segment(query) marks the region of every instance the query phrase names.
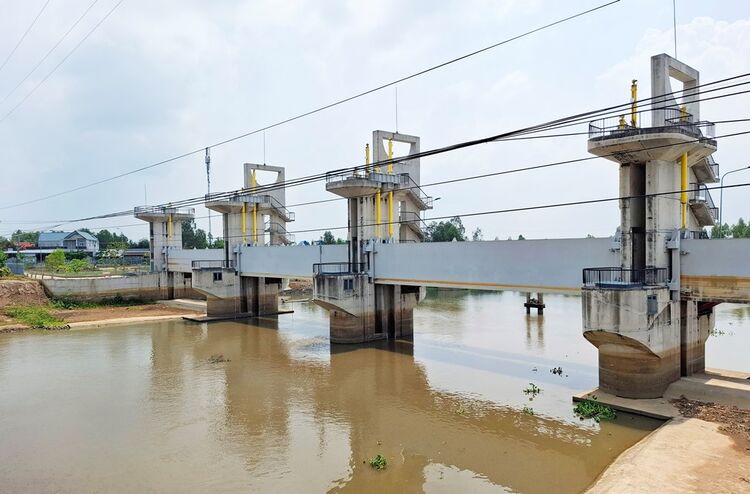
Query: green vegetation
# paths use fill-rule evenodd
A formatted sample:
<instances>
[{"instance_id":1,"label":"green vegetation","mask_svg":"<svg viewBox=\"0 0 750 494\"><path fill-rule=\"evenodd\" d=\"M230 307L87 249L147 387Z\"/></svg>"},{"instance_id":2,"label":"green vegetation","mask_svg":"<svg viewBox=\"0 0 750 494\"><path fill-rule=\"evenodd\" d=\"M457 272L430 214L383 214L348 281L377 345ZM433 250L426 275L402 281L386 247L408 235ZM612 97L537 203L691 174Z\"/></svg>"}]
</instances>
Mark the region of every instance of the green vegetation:
<instances>
[{"instance_id":1,"label":"green vegetation","mask_svg":"<svg viewBox=\"0 0 750 494\"><path fill-rule=\"evenodd\" d=\"M532 399L541 393L542 389L537 386L533 383L529 383L529 387L528 387L523 390L524 394L530 395L530 399Z\"/></svg>"},{"instance_id":2,"label":"green vegetation","mask_svg":"<svg viewBox=\"0 0 750 494\"><path fill-rule=\"evenodd\" d=\"M743 218L739 218L738 222L732 226L725 222L723 225L715 225L711 231L711 239L732 238L746 238L750 237L750 224L747 224Z\"/></svg>"},{"instance_id":3,"label":"green vegetation","mask_svg":"<svg viewBox=\"0 0 750 494\"><path fill-rule=\"evenodd\" d=\"M326 245L339 244L346 244L347 242L346 240L339 238L335 238L331 231L325 231L321 238L321 242Z\"/></svg>"},{"instance_id":4,"label":"green vegetation","mask_svg":"<svg viewBox=\"0 0 750 494\"><path fill-rule=\"evenodd\" d=\"M387 464L386 458L380 454L379 454L369 460L369 463L371 467L378 470L382 470L386 468Z\"/></svg>"},{"instance_id":5,"label":"green vegetation","mask_svg":"<svg viewBox=\"0 0 750 494\"><path fill-rule=\"evenodd\" d=\"M58 271L62 268L65 263L65 254L63 250L57 249L48 255L45 259L45 266L53 271Z\"/></svg>"},{"instance_id":6,"label":"green vegetation","mask_svg":"<svg viewBox=\"0 0 750 494\"><path fill-rule=\"evenodd\" d=\"M574 413L582 420L588 418L592 418L597 422L603 419L606 420L612 420L616 418L616 411L609 406L599 403L595 397L591 400L579 401L574 408Z\"/></svg>"},{"instance_id":7,"label":"green vegetation","mask_svg":"<svg viewBox=\"0 0 750 494\"><path fill-rule=\"evenodd\" d=\"M529 415L535 415L534 409L525 405L524 406L522 410L523 413Z\"/></svg>"},{"instance_id":8,"label":"green vegetation","mask_svg":"<svg viewBox=\"0 0 750 494\"><path fill-rule=\"evenodd\" d=\"M43 306L12 306L5 308L4 312L8 316L16 320L33 328L52 329L65 327L67 323L50 313L49 309Z\"/></svg>"},{"instance_id":9,"label":"green vegetation","mask_svg":"<svg viewBox=\"0 0 750 494\"><path fill-rule=\"evenodd\" d=\"M92 267L88 260L82 259L74 259L64 264L64 271L74 273L79 273L83 271L91 270Z\"/></svg>"},{"instance_id":10,"label":"green vegetation","mask_svg":"<svg viewBox=\"0 0 750 494\"><path fill-rule=\"evenodd\" d=\"M103 299L96 302L82 301L78 301L73 299L61 298L57 298L50 301L50 306L55 309L69 310L82 309L86 309L102 307L111 307L128 306L152 304L155 303L153 301L137 298L131 298L125 299L120 295L115 295L114 297Z\"/></svg>"},{"instance_id":11,"label":"green vegetation","mask_svg":"<svg viewBox=\"0 0 750 494\"><path fill-rule=\"evenodd\" d=\"M425 241L436 242L466 241L465 228L460 217L457 216L447 221L431 222L426 228L425 235ZM481 236L481 231L479 233Z\"/></svg>"}]
</instances>

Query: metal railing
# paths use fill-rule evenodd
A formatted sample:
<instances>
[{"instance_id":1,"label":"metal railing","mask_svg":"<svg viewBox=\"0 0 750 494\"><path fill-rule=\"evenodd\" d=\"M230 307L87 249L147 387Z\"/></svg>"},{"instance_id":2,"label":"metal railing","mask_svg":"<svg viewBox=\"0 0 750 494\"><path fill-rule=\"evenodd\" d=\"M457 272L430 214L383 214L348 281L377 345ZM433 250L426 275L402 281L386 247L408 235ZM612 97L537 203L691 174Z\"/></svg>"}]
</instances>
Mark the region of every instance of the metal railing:
<instances>
[{"instance_id":1,"label":"metal railing","mask_svg":"<svg viewBox=\"0 0 750 494\"><path fill-rule=\"evenodd\" d=\"M143 214L168 214L191 215L195 215L195 208L173 208L166 206L138 206L134 208L134 215Z\"/></svg>"},{"instance_id":2,"label":"metal railing","mask_svg":"<svg viewBox=\"0 0 750 494\"><path fill-rule=\"evenodd\" d=\"M284 226L276 222L267 221L264 226L264 230L269 233L273 235L281 236L286 244L295 243L295 235L287 231Z\"/></svg>"},{"instance_id":3,"label":"metal railing","mask_svg":"<svg viewBox=\"0 0 750 494\"><path fill-rule=\"evenodd\" d=\"M399 223L415 227L423 233L426 229L426 224L419 214L419 213L408 211L402 211L399 215Z\"/></svg>"},{"instance_id":4,"label":"metal railing","mask_svg":"<svg viewBox=\"0 0 750 494\"><path fill-rule=\"evenodd\" d=\"M285 221L290 222L295 221L295 213L288 210L286 206L282 204L279 200L274 197L270 195L267 195L270 204L272 208L278 211Z\"/></svg>"},{"instance_id":5,"label":"metal railing","mask_svg":"<svg viewBox=\"0 0 750 494\"><path fill-rule=\"evenodd\" d=\"M366 269L366 263L358 262L351 263L347 262L318 263L313 264L313 274L316 276L342 276L360 273L364 273Z\"/></svg>"},{"instance_id":6,"label":"metal railing","mask_svg":"<svg viewBox=\"0 0 750 494\"><path fill-rule=\"evenodd\" d=\"M633 135L646 134L665 131L682 133L690 136L715 138L715 126L712 122L704 121L695 121L692 115L684 112L679 108L667 107L657 107L649 109L637 111L637 126L632 126L630 120L630 113L626 113L621 116L606 117L594 120L589 123L588 135L589 139L609 137L623 137ZM644 116L650 114L657 112L664 115L664 125L656 126L646 124Z\"/></svg>"},{"instance_id":7,"label":"metal railing","mask_svg":"<svg viewBox=\"0 0 750 494\"><path fill-rule=\"evenodd\" d=\"M223 268L227 269L234 268L234 260L193 260L190 266L194 269L219 269Z\"/></svg>"},{"instance_id":8,"label":"metal railing","mask_svg":"<svg viewBox=\"0 0 750 494\"><path fill-rule=\"evenodd\" d=\"M597 268L584 268L582 274L584 287L619 288L625 288L641 286L666 286L669 280L668 275L667 268L648 267L641 269L630 269L618 267L599 267Z\"/></svg>"},{"instance_id":9,"label":"metal railing","mask_svg":"<svg viewBox=\"0 0 750 494\"><path fill-rule=\"evenodd\" d=\"M715 204L708 188L705 184L701 184L691 183L688 195L688 199L690 204L701 203L705 203L706 207L710 210L714 220L718 220L719 209Z\"/></svg>"},{"instance_id":10,"label":"metal railing","mask_svg":"<svg viewBox=\"0 0 750 494\"><path fill-rule=\"evenodd\" d=\"M717 179L720 177L720 171L719 164L715 162L715 161L712 155L710 155L706 157L706 162L709 167L712 171L714 177Z\"/></svg>"},{"instance_id":11,"label":"metal railing","mask_svg":"<svg viewBox=\"0 0 750 494\"><path fill-rule=\"evenodd\" d=\"M400 178L399 185L411 192L425 207L427 209L432 209L434 201L433 197L427 195L408 173L401 173Z\"/></svg>"}]
</instances>

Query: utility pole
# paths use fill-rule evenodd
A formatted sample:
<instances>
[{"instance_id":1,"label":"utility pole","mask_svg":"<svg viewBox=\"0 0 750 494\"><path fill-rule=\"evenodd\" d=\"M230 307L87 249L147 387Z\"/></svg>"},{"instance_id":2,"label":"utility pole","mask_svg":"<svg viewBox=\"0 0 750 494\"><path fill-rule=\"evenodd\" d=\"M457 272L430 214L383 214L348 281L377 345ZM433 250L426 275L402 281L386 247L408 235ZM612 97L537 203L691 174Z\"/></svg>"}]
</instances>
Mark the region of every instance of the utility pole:
<instances>
[{"instance_id":1,"label":"utility pole","mask_svg":"<svg viewBox=\"0 0 750 494\"><path fill-rule=\"evenodd\" d=\"M210 164L211 160L210 155L210 150L207 146L205 149L205 161L207 177L207 194L210 198L211 189L210 184ZM211 211L209 208L208 213L208 238L210 244L213 241L211 225Z\"/></svg>"}]
</instances>

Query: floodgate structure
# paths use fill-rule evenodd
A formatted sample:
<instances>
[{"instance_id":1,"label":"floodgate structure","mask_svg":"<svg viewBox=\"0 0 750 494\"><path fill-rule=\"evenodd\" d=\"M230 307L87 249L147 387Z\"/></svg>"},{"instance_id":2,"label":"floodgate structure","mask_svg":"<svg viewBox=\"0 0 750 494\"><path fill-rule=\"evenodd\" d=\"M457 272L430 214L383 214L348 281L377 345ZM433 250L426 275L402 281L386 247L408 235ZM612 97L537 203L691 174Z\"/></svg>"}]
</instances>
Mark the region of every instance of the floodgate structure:
<instances>
[{"instance_id":1,"label":"floodgate structure","mask_svg":"<svg viewBox=\"0 0 750 494\"><path fill-rule=\"evenodd\" d=\"M205 206L223 216L224 249L182 250L181 223L194 218L194 209L160 206L135 208L134 215L150 224L152 273L132 279L80 281L89 285L71 288L70 280L50 280L55 289L71 296L95 293L150 293L156 298L182 297L200 292L207 300L207 317L271 315L279 313L278 294L285 278L313 279L313 301L329 311L331 343L358 344L380 339L407 338L413 334L413 311L429 287L519 291L540 294L528 303L540 303L543 293L582 293L583 336L598 348L600 390L628 398L660 397L672 381L704 370L704 345L714 324L713 307L722 302L750 303L750 239L709 240L703 230L717 221L718 213L706 184L718 182L719 170L711 155L717 150L713 123L701 120L698 71L664 54L651 57L651 100L647 109L638 109L635 82L630 113L589 123L588 151L620 165L620 225L614 238L426 243L422 212L431 209L433 200L420 189L420 137L378 130L373 133L371 164L368 145L366 164L353 171L328 173L325 190L346 199L348 218L347 245L296 245L287 227L296 217L285 207L284 168L254 164L244 164L244 187L238 192L206 195ZM408 156L393 158L392 143L409 144ZM261 186L257 174L275 173L275 181ZM673 91L672 80L683 86Z\"/></svg>"}]
</instances>

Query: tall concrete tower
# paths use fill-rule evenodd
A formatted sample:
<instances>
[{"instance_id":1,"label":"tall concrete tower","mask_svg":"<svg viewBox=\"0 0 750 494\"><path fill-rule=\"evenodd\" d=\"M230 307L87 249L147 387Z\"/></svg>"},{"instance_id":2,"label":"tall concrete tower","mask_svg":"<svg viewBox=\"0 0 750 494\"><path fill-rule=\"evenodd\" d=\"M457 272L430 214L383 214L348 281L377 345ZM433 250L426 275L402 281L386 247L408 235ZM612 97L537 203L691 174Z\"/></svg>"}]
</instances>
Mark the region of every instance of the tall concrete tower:
<instances>
[{"instance_id":1,"label":"tall concrete tower","mask_svg":"<svg viewBox=\"0 0 750 494\"><path fill-rule=\"evenodd\" d=\"M182 223L194 219L195 208L175 208L159 206L139 206L134 209L134 217L149 223L149 241L152 271L166 271L170 249L182 249Z\"/></svg>"},{"instance_id":2,"label":"tall concrete tower","mask_svg":"<svg viewBox=\"0 0 750 494\"><path fill-rule=\"evenodd\" d=\"M332 343L358 343L380 339L412 336L413 331L412 316L413 308L421 298L422 291L419 287L378 285L372 283L372 245L376 243L421 242L425 236L421 212L432 208L432 199L420 189L420 163L418 158L404 160L393 157L393 142L409 144L409 156L419 152L420 137L378 130L373 133L373 154L375 162L370 167L368 147L365 169L354 172L330 173L327 177L326 190L347 199L348 217L349 263L319 264L314 266L314 302L330 311L330 338Z\"/></svg>"},{"instance_id":3,"label":"tall concrete tower","mask_svg":"<svg viewBox=\"0 0 750 494\"><path fill-rule=\"evenodd\" d=\"M704 367L704 344L713 321L713 304L686 299L680 292L680 240L704 235L703 228L714 224L719 215L705 184L718 181L718 166L710 156L717 148L712 124L700 120L698 95L699 77L698 71L662 53L651 58L651 91L653 99L648 110L638 111L636 81L632 85L632 106L627 119L625 115L592 122L589 128L588 151L617 163L620 171L620 206L621 262L619 267L592 268L584 270L583 311L584 336L599 349L599 379L602 390L624 397L648 398L661 396L668 385L682 376L702 371ZM683 84L675 93L670 84L673 79ZM643 121L650 117L650 127Z\"/></svg>"}]
</instances>

